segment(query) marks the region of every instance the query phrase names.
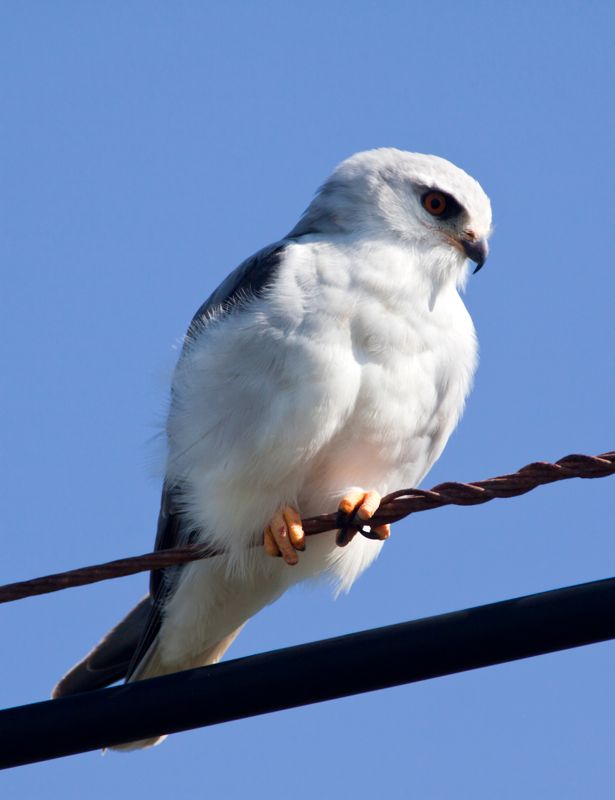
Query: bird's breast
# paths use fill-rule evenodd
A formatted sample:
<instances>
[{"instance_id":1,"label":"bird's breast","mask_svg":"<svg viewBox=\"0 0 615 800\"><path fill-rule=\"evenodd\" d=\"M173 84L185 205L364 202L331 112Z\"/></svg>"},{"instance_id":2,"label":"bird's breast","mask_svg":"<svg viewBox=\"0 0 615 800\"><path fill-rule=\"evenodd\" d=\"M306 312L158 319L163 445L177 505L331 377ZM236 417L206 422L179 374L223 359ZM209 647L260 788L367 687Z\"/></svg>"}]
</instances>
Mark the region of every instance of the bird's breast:
<instances>
[{"instance_id":1,"label":"bird's breast","mask_svg":"<svg viewBox=\"0 0 615 800\"><path fill-rule=\"evenodd\" d=\"M330 336L338 348L338 372L352 377L356 389L344 423L316 460L306 483L307 501L327 494L332 497L352 485L376 488L383 493L419 483L440 453L457 422L470 387L476 359L476 346L472 323L456 291L440 298L434 309L412 297L386 295L384 299L371 291L355 295L352 303L342 306L334 329L329 332L324 322L320 328L323 348ZM330 320L336 316L330 308L323 311Z\"/></svg>"}]
</instances>

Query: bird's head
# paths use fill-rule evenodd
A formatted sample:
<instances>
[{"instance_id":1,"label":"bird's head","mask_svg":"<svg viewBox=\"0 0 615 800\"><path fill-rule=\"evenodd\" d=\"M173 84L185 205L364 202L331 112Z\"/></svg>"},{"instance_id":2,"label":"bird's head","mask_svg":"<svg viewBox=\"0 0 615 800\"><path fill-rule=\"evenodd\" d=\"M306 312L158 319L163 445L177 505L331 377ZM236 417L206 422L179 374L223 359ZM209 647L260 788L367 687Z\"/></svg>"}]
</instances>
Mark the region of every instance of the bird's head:
<instances>
[{"instance_id":1,"label":"bird's head","mask_svg":"<svg viewBox=\"0 0 615 800\"><path fill-rule=\"evenodd\" d=\"M291 235L344 233L399 240L419 253L429 252L431 263L437 265L438 271L458 271L469 259L476 264L476 271L482 267L488 254L487 240L491 232L491 210L490 201L478 182L457 166L440 157L407 152L392 148L383 148L358 153L343 161L324 184Z\"/></svg>"}]
</instances>

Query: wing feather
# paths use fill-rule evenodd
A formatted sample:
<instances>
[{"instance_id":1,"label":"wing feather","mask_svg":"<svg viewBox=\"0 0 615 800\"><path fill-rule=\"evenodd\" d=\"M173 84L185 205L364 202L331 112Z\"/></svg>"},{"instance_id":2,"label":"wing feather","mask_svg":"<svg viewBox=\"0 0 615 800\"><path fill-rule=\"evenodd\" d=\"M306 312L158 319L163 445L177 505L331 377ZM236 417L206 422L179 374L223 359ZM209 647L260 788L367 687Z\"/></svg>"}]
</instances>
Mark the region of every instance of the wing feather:
<instances>
[{"instance_id":1,"label":"wing feather","mask_svg":"<svg viewBox=\"0 0 615 800\"><path fill-rule=\"evenodd\" d=\"M227 277L198 310L194 316L187 331L184 350L195 334L204 330L215 312L217 319L240 310L242 306L261 295L265 289L273 283L283 262L284 252L291 240L283 240L259 251L241 264ZM130 678L155 642L162 623L164 607L174 592L181 578L183 567L179 565L150 572L150 612L141 637L129 665L126 677ZM155 545L155 551L168 549L188 543L200 533L186 525L181 514L179 500L181 489L164 483L162 493Z\"/></svg>"}]
</instances>

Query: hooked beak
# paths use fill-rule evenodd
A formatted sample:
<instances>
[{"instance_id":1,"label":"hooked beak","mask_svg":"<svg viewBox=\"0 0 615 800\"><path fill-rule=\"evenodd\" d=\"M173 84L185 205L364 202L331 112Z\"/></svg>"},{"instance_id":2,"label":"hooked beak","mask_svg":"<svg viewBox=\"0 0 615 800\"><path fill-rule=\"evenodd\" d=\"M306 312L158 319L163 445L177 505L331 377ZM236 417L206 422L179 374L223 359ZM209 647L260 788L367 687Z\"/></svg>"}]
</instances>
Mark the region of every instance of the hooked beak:
<instances>
[{"instance_id":1,"label":"hooked beak","mask_svg":"<svg viewBox=\"0 0 615 800\"><path fill-rule=\"evenodd\" d=\"M486 261L488 254L488 245L486 239L471 240L467 239L463 239L461 243L464 252L467 257L477 265L473 273L474 275L481 269Z\"/></svg>"}]
</instances>

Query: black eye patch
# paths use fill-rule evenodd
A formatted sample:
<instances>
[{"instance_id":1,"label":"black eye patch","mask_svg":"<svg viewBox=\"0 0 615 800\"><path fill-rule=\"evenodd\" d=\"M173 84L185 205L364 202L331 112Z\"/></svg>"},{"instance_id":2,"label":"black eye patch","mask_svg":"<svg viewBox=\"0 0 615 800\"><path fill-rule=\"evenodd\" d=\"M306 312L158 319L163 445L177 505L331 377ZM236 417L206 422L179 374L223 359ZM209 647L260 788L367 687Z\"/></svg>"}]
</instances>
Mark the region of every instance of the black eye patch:
<instances>
[{"instance_id":1,"label":"black eye patch","mask_svg":"<svg viewBox=\"0 0 615 800\"><path fill-rule=\"evenodd\" d=\"M463 211L463 207L457 202L453 196L449 194L436 189L429 189L421 195L421 203L423 207L430 215L440 219L451 219L458 215Z\"/></svg>"}]
</instances>

